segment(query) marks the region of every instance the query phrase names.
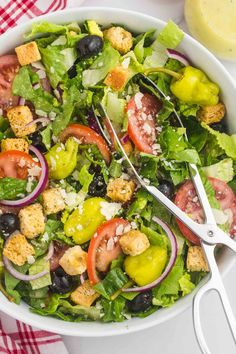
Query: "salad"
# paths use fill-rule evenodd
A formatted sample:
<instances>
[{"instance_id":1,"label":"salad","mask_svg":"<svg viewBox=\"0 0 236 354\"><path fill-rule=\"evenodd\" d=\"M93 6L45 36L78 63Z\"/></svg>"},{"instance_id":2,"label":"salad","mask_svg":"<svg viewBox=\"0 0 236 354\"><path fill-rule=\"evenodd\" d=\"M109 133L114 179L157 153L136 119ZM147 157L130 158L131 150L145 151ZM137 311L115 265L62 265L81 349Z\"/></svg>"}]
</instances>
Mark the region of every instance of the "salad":
<instances>
[{"instance_id":1,"label":"salad","mask_svg":"<svg viewBox=\"0 0 236 354\"><path fill-rule=\"evenodd\" d=\"M199 239L138 184L116 143L110 127L100 108L101 102L111 120L125 151L145 182L155 186L198 223L204 222L204 215L189 174L188 162L198 165L217 222L232 238L236 232L236 180L235 175L236 135L228 135L225 119L226 108L221 99L219 86L183 54L176 50L185 35L171 20L158 34L154 29L137 35L119 24L103 28L92 19L80 24L74 23L63 25L45 22L33 24L31 33L26 34L24 42L11 53L0 57L0 207L1 291L9 300L19 304L22 300L28 304L32 312L45 316L53 316L66 321L83 321L120 322L135 316L146 317L161 308L170 307L178 300L192 291L209 270ZM167 97L161 97L145 78L150 77ZM175 109L179 113L185 128L179 126L173 113Z\"/></svg>"}]
</instances>

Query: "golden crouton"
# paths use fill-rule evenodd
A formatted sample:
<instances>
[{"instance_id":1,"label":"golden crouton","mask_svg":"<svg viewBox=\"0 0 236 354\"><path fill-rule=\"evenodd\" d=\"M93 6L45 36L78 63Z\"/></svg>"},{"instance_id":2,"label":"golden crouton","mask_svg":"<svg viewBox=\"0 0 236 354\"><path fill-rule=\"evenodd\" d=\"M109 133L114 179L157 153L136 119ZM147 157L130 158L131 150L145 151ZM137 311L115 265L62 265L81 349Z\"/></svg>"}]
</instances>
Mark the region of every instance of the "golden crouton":
<instances>
[{"instance_id":1,"label":"golden crouton","mask_svg":"<svg viewBox=\"0 0 236 354\"><path fill-rule=\"evenodd\" d=\"M203 122L207 124L211 124L220 122L224 117L226 112L225 105L222 103L218 103L217 105L209 106L205 106L200 109L198 113L198 119Z\"/></svg>"},{"instance_id":2,"label":"golden crouton","mask_svg":"<svg viewBox=\"0 0 236 354\"><path fill-rule=\"evenodd\" d=\"M71 300L76 304L86 307L90 307L95 300L100 296L94 289L89 280L86 280L83 284L79 286L76 290L71 293Z\"/></svg>"},{"instance_id":3,"label":"golden crouton","mask_svg":"<svg viewBox=\"0 0 236 354\"><path fill-rule=\"evenodd\" d=\"M129 70L124 68L121 66L117 66L110 72L108 74L104 82L105 84L105 85L109 86L115 91L122 91L125 86L129 78Z\"/></svg>"},{"instance_id":4,"label":"golden crouton","mask_svg":"<svg viewBox=\"0 0 236 354\"><path fill-rule=\"evenodd\" d=\"M40 234L44 232L45 227L45 223L44 218L42 207L39 203L38 203L22 208L19 213L20 225L20 229L23 235L30 239L36 237Z\"/></svg>"},{"instance_id":5,"label":"golden crouton","mask_svg":"<svg viewBox=\"0 0 236 354\"><path fill-rule=\"evenodd\" d=\"M123 252L127 255L135 256L140 254L144 252L150 245L149 241L146 235L138 230L132 230L128 232L124 234L123 234L119 240L119 243L121 247Z\"/></svg>"},{"instance_id":6,"label":"golden crouton","mask_svg":"<svg viewBox=\"0 0 236 354\"><path fill-rule=\"evenodd\" d=\"M36 125L34 124L29 125L27 124L33 121L33 116L28 106L17 106L13 108L12 108L7 111L7 116L9 120L10 124L11 127L14 133L17 137L24 137L36 131Z\"/></svg>"},{"instance_id":7,"label":"golden crouton","mask_svg":"<svg viewBox=\"0 0 236 354\"><path fill-rule=\"evenodd\" d=\"M70 275L76 275L84 273L87 269L87 252L83 251L81 247L79 246L75 246L73 247L68 249L60 259L59 263L66 273Z\"/></svg>"},{"instance_id":8,"label":"golden crouton","mask_svg":"<svg viewBox=\"0 0 236 354\"><path fill-rule=\"evenodd\" d=\"M34 255L35 251L32 245L26 240L25 236L19 233L16 233L7 243L3 251L3 255L7 257L10 261L19 266L22 266L27 261L28 257Z\"/></svg>"},{"instance_id":9,"label":"golden crouton","mask_svg":"<svg viewBox=\"0 0 236 354\"><path fill-rule=\"evenodd\" d=\"M21 66L27 65L37 61L41 60L41 56L36 42L34 40L33 42L27 43L23 45L19 46L15 48L15 51L17 55L18 60Z\"/></svg>"},{"instance_id":10,"label":"golden crouton","mask_svg":"<svg viewBox=\"0 0 236 354\"><path fill-rule=\"evenodd\" d=\"M65 205L64 200L61 194L60 189L56 188L46 189L42 194L42 202L45 214L48 215L56 213L65 209Z\"/></svg>"},{"instance_id":11,"label":"golden crouton","mask_svg":"<svg viewBox=\"0 0 236 354\"><path fill-rule=\"evenodd\" d=\"M128 181L121 178L116 178L118 179L111 180L108 185L107 188L107 196L116 202L121 202L123 203L128 201L131 199L135 189L135 183L132 181Z\"/></svg>"},{"instance_id":12,"label":"golden crouton","mask_svg":"<svg viewBox=\"0 0 236 354\"><path fill-rule=\"evenodd\" d=\"M8 139L3 139L1 142L1 150L2 152L10 150L16 150L21 151L27 153L29 152L29 145L27 141L25 139L21 138L6 138Z\"/></svg>"},{"instance_id":13,"label":"golden crouton","mask_svg":"<svg viewBox=\"0 0 236 354\"><path fill-rule=\"evenodd\" d=\"M125 54L130 51L131 47L132 49L133 41L132 34L121 27L112 27L102 33L104 33L104 38L110 41L111 45L122 54Z\"/></svg>"},{"instance_id":14,"label":"golden crouton","mask_svg":"<svg viewBox=\"0 0 236 354\"><path fill-rule=\"evenodd\" d=\"M210 270L209 269L205 256L201 247L199 246L190 246L188 250L187 259L187 269L192 272L199 271L197 272L202 271L207 272Z\"/></svg>"}]
</instances>

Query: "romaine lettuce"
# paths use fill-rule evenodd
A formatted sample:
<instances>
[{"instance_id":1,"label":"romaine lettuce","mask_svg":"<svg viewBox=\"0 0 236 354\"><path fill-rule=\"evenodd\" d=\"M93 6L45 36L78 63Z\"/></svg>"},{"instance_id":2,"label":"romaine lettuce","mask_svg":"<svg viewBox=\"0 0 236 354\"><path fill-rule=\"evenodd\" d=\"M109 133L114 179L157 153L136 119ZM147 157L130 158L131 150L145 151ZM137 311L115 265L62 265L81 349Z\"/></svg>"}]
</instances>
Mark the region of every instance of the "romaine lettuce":
<instances>
[{"instance_id":1,"label":"romaine lettuce","mask_svg":"<svg viewBox=\"0 0 236 354\"><path fill-rule=\"evenodd\" d=\"M202 169L205 175L209 177L213 177L221 180L227 183L233 180L235 174L234 171L233 164L233 160L229 158L222 160L219 162L210 166L202 167Z\"/></svg>"}]
</instances>

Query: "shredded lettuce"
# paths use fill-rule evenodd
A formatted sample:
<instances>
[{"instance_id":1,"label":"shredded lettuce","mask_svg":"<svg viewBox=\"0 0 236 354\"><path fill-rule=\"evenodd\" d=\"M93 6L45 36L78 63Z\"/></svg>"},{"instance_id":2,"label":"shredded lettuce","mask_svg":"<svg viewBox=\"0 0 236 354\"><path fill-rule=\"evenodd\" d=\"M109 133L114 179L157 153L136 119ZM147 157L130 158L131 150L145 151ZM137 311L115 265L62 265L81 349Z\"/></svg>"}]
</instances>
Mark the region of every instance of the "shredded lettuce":
<instances>
[{"instance_id":1,"label":"shredded lettuce","mask_svg":"<svg viewBox=\"0 0 236 354\"><path fill-rule=\"evenodd\" d=\"M209 133L211 135L214 137L214 141L216 142L220 149L222 149L228 157L230 157L235 160L236 160L236 134L228 135L225 133L220 133L220 132L213 129L208 125L207 124L202 122L202 127L206 129Z\"/></svg>"},{"instance_id":2,"label":"shredded lettuce","mask_svg":"<svg viewBox=\"0 0 236 354\"><path fill-rule=\"evenodd\" d=\"M157 38L157 41L167 48L169 48L173 49L177 47L180 44L184 37L184 33L183 32L174 22L170 20L167 24L162 30L159 34Z\"/></svg>"},{"instance_id":3,"label":"shredded lettuce","mask_svg":"<svg viewBox=\"0 0 236 354\"><path fill-rule=\"evenodd\" d=\"M90 67L90 68L84 71L83 70L82 78L83 86L87 88L89 87L93 87L94 86L105 78L108 73L119 63L120 56L119 52L112 47L108 42L104 46L103 52L97 58Z\"/></svg>"},{"instance_id":4,"label":"shredded lettuce","mask_svg":"<svg viewBox=\"0 0 236 354\"><path fill-rule=\"evenodd\" d=\"M120 125L123 123L125 114L125 108L127 103L125 99L119 97L117 92L113 92L109 89L105 89L105 94L103 98L103 103L106 109L108 115L112 122Z\"/></svg>"},{"instance_id":5,"label":"shredded lettuce","mask_svg":"<svg viewBox=\"0 0 236 354\"><path fill-rule=\"evenodd\" d=\"M27 180L18 179L16 178L6 177L0 179L0 199L3 200L3 199L10 200L14 200L22 198L27 192L26 193Z\"/></svg>"},{"instance_id":6,"label":"shredded lettuce","mask_svg":"<svg viewBox=\"0 0 236 354\"><path fill-rule=\"evenodd\" d=\"M108 300L110 300L112 296L113 295L118 291L126 284L128 283L128 278L120 268L113 268L106 276L103 280L94 286L95 290Z\"/></svg>"},{"instance_id":7,"label":"shredded lettuce","mask_svg":"<svg viewBox=\"0 0 236 354\"><path fill-rule=\"evenodd\" d=\"M51 281L50 270L49 261L46 261L44 257L40 259L37 259L33 265L29 268L29 275L34 275L43 271L48 271L48 274L44 275L44 276L34 280L30 281L30 283L32 287L33 290L39 289L49 285L51 285Z\"/></svg>"},{"instance_id":8,"label":"shredded lettuce","mask_svg":"<svg viewBox=\"0 0 236 354\"><path fill-rule=\"evenodd\" d=\"M219 162L210 166L203 167L202 169L205 175L209 177L213 177L221 180L227 183L233 180L235 174L234 171L233 164L233 160L229 158L222 160Z\"/></svg>"},{"instance_id":9,"label":"shredded lettuce","mask_svg":"<svg viewBox=\"0 0 236 354\"><path fill-rule=\"evenodd\" d=\"M89 186L93 180L94 174L89 173L88 168L88 166L84 165L80 171L78 175L78 179L80 183L82 186L82 191L87 194L89 189Z\"/></svg>"},{"instance_id":10,"label":"shredded lettuce","mask_svg":"<svg viewBox=\"0 0 236 354\"><path fill-rule=\"evenodd\" d=\"M108 300L103 298L101 301L101 303L103 307L103 313L101 319L104 322L114 322L112 321L119 322L125 320L124 314L125 306L125 299L122 297L120 296L115 299L116 300L110 301Z\"/></svg>"},{"instance_id":11,"label":"shredded lettuce","mask_svg":"<svg viewBox=\"0 0 236 354\"><path fill-rule=\"evenodd\" d=\"M42 60L46 69L47 75L53 88L56 88L59 83L61 82L63 77L69 69L74 63L77 57L76 53L74 48L68 48L61 50L61 46L54 46L50 45L45 48L39 47L40 52L42 56Z\"/></svg>"}]
</instances>

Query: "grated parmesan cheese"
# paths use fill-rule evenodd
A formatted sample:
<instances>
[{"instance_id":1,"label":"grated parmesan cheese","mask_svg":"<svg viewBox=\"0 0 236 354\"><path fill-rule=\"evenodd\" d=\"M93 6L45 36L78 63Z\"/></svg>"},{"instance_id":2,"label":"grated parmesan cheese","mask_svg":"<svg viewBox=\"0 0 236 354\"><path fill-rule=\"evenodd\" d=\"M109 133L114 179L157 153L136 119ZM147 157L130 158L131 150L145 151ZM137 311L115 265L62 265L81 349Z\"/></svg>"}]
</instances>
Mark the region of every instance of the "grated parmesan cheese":
<instances>
[{"instance_id":1,"label":"grated parmesan cheese","mask_svg":"<svg viewBox=\"0 0 236 354\"><path fill-rule=\"evenodd\" d=\"M121 203L116 203L102 202L100 203L101 209L101 213L106 219L107 220L111 220L121 209Z\"/></svg>"}]
</instances>

